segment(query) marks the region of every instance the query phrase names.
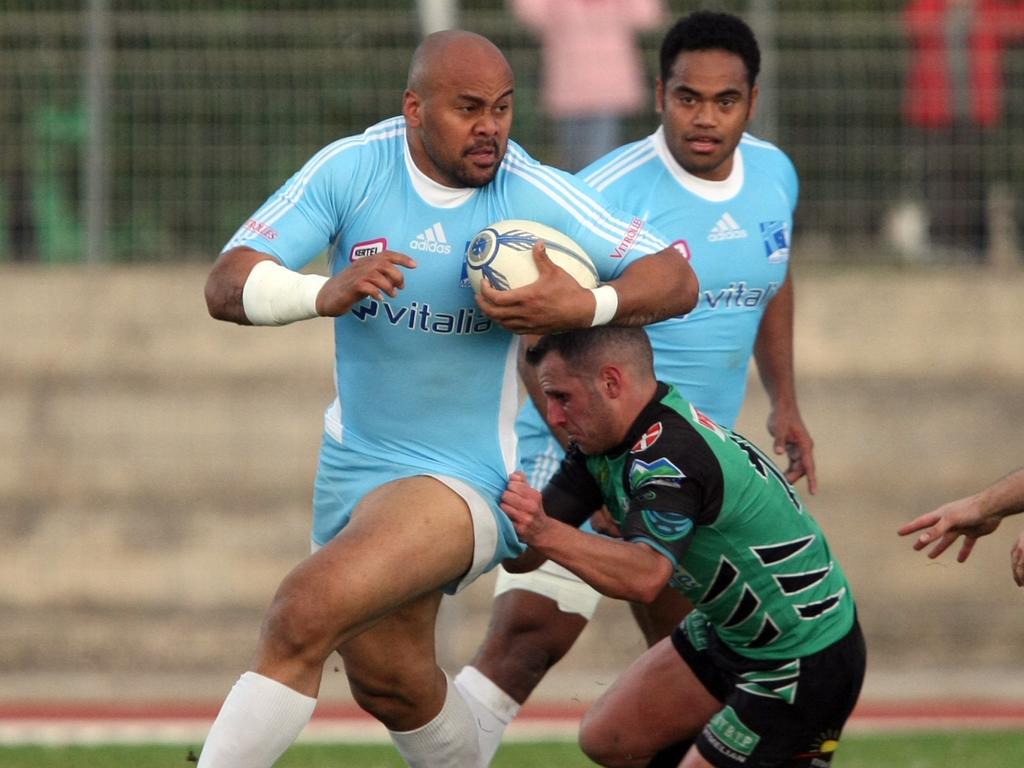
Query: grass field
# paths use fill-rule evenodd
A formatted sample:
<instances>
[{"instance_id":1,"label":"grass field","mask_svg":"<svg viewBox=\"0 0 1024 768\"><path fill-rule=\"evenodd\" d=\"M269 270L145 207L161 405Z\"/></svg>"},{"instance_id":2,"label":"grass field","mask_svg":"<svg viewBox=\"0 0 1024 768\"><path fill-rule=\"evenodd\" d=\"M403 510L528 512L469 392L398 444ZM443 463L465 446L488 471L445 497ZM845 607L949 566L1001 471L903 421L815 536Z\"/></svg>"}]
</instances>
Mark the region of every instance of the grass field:
<instances>
[{"instance_id":1,"label":"grass field","mask_svg":"<svg viewBox=\"0 0 1024 768\"><path fill-rule=\"evenodd\" d=\"M833 764L835 768L948 768L964 766L984 766L988 768L1019 768L1024 754L1024 731L1017 730L1016 731L909 732L878 734L853 734L845 737ZM195 765L194 747L162 746L61 747L0 747L0 768L187 768ZM291 748L278 764L279 768L336 768L343 765L347 768L401 768L404 764L391 747L386 745L300 745ZM506 743L493 764L494 768L583 768L594 765L570 742Z\"/></svg>"}]
</instances>

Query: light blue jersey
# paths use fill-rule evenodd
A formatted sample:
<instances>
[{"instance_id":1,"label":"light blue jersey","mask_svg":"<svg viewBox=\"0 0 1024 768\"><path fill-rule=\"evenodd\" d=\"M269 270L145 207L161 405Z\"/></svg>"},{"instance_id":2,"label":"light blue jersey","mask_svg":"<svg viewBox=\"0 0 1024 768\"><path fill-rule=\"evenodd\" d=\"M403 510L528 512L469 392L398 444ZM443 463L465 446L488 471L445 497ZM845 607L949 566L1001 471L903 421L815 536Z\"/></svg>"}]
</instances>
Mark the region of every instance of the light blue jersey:
<instances>
[{"instance_id":1,"label":"light blue jersey","mask_svg":"<svg viewBox=\"0 0 1024 768\"><path fill-rule=\"evenodd\" d=\"M407 147L404 118L392 118L322 149L242 226L225 248L243 245L273 255L289 268L300 269L328 248L333 275L357 260L388 249L414 257L419 267L405 271L405 286L395 298L365 299L335 321L336 399L326 412L325 430L332 440L366 460L404 468L400 474L439 474L464 479L497 501L518 461L514 422L519 406L516 366L517 337L489 320L477 307L464 267L465 247L479 230L500 219L533 219L566 233L588 252L603 280L614 279L633 260L668 246L643 220L608 209L603 197L571 175L538 163L512 142L493 182L477 189L448 189L429 179L414 166ZM314 509L314 542L325 544L343 525L356 498Z\"/></svg>"},{"instance_id":2,"label":"light blue jersey","mask_svg":"<svg viewBox=\"0 0 1024 768\"><path fill-rule=\"evenodd\" d=\"M793 212L798 198L798 179L790 159L774 145L745 134L735 152L732 172L727 180L716 182L700 179L684 171L670 154L661 128L646 139L620 147L581 171L579 176L606 196L613 205L627 201L650 225L670 239L688 258L700 282L700 301L691 313L648 326L658 379L671 383L718 424L733 428L744 400L749 365L762 315L787 276ZM562 456L557 444L547 437L547 428L535 407L526 404L517 423L526 473L542 485Z\"/></svg>"}]
</instances>

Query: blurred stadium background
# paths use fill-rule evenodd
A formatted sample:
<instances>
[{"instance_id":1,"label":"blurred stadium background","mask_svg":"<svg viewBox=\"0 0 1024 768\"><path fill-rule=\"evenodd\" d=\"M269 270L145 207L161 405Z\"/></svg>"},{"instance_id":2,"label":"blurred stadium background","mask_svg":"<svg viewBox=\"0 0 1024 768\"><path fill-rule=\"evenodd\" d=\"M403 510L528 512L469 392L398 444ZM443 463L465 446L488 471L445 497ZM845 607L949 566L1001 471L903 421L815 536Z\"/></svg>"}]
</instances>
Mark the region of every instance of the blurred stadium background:
<instances>
[{"instance_id":1,"label":"blurred stadium background","mask_svg":"<svg viewBox=\"0 0 1024 768\"><path fill-rule=\"evenodd\" d=\"M207 265L240 222L318 147L398 111L409 56L420 35L420 18L411 0L248 2L181 0L0 0L0 392L0 699L219 699L253 652L259 618L281 576L307 551L308 505L323 406L330 396L329 323L309 323L270 331L230 327L207 319L201 296ZM931 254L913 215L921 162L900 112L907 45L898 3L883 0L754 0L713 4L745 15L758 30L766 55L762 108L755 131L788 150L803 180L794 252L798 297L797 366L804 415L818 443L821 491L809 502L851 575L870 640L870 696L1022 697L1019 647L1024 634L1021 594L1011 583L1007 552L1024 522L1011 519L964 564L929 563L894 535L899 523L1024 465L1024 281L1017 246L1024 172L1024 46L1005 52L1005 115L991 146L993 240L985 253L960 262ZM462 0L457 23L488 35L505 50L518 76L514 137L541 159L558 163L551 127L539 107L538 44L498 0ZM588 700L642 647L623 606L608 604L572 655L537 693L544 698ZM467 659L482 635L491 590L489 577L446 605L442 659L453 668ZM764 445L765 404L755 384L740 427ZM345 698L344 679L329 668L325 696ZM651 132L653 112L630 121L630 139ZM643 38L652 77L658 33ZM668 2L673 16L707 4Z\"/></svg>"},{"instance_id":2,"label":"blurred stadium background","mask_svg":"<svg viewBox=\"0 0 1024 768\"><path fill-rule=\"evenodd\" d=\"M0 38L0 259L180 262L183 258L204 260L253 208L319 147L398 111L409 55L421 32L412 0L316 0L237 2L110 0L2 0ZM891 215L916 195L921 159L900 114L907 49L900 4L890 0L725 0L715 6L744 13L759 32L766 56L761 111L755 131L787 148L800 171L803 186L798 225L804 241L816 243L804 259L885 263L899 257L900 238L887 237ZM549 124L539 110L537 41L513 19L501 0L463 0L457 22L491 36L507 52L518 78L515 137L541 159L557 163ZM1006 112L989 148L998 205L1020 208L1024 173L1024 48L1010 46L1005 57ZM630 139L651 132L650 111L630 122ZM659 33L642 38L652 75ZM668 2L675 15L694 8L696 2Z\"/></svg>"}]
</instances>

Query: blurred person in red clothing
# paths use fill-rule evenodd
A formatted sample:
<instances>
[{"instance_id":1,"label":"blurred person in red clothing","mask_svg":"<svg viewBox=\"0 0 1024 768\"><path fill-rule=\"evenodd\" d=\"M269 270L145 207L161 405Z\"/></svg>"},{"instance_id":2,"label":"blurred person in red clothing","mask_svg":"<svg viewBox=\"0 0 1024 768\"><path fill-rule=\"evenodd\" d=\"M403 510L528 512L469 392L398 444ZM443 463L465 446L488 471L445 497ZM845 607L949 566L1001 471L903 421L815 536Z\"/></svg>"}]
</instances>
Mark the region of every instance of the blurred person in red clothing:
<instances>
[{"instance_id":1,"label":"blurred person in red clothing","mask_svg":"<svg viewBox=\"0 0 1024 768\"><path fill-rule=\"evenodd\" d=\"M923 161L923 192L928 212L928 235L936 258L982 260L989 242L986 207L994 160L989 149L1003 113L1003 53L1006 45L1024 36L1024 0L910 0L903 13L911 50L905 90L904 117L915 130Z\"/></svg>"},{"instance_id":2,"label":"blurred person in red clothing","mask_svg":"<svg viewBox=\"0 0 1024 768\"><path fill-rule=\"evenodd\" d=\"M573 173L622 143L621 126L623 118L641 111L647 99L647 78L637 39L638 32L654 28L662 21L665 12L663 0L509 0L510 8L517 19L540 38L542 51L542 102L547 113L555 122L560 155L551 162Z\"/></svg>"}]
</instances>

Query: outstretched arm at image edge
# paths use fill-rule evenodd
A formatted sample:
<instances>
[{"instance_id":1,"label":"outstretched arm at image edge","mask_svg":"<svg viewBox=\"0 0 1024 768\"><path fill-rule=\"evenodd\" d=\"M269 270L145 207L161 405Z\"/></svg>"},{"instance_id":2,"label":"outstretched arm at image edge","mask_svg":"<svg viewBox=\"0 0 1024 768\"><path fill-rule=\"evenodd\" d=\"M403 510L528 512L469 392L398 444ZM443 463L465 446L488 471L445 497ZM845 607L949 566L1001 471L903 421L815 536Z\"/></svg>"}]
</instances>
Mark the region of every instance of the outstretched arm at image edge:
<instances>
[{"instance_id":1,"label":"outstretched arm at image edge","mask_svg":"<svg viewBox=\"0 0 1024 768\"><path fill-rule=\"evenodd\" d=\"M897 532L902 536L920 532L914 543L914 549L919 551L934 543L928 554L929 559L938 557L962 535L966 537L957 556L958 562L964 562L969 556L977 539L995 531L1004 517L1024 512L1024 468L1021 468L974 494L945 504L903 525ZM1017 547L1024 547L1024 542L1019 541L1010 557L1021 559L1021 580L1024 580L1024 553L1017 555ZM1018 560L1013 559L1015 580L1018 575Z\"/></svg>"}]
</instances>

